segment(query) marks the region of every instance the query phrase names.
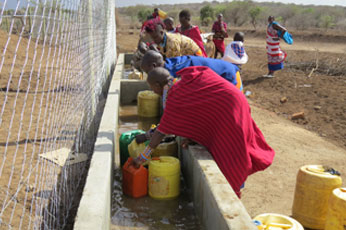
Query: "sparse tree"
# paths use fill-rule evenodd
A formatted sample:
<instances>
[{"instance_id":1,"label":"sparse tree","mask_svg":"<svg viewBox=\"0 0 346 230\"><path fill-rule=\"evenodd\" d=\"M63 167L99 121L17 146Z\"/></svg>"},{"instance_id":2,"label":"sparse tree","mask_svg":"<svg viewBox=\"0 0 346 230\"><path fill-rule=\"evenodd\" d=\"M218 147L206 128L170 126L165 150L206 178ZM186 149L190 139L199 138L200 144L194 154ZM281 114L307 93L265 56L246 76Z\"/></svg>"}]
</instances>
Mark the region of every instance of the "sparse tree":
<instances>
[{"instance_id":1,"label":"sparse tree","mask_svg":"<svg viewBox=\"0 0 346 230\"><path fill-rule=\"evenodd\" d=\"M140 10L139 10L137 14L137 17L140 22L143 22L147 20L148 16L150 16L152 13L152 9L148 8L144 8Z\"/></svg>"},{"instance_id":2,"label":"sparse tree","mask_svg":"<svg viewBox=\"0 0 346 230\"><path fill-rule=\"evenodd\" d=\"M249 12L251 19L251 23L253 26L255 31L256 29L257 22L263 10L262 7L256 6L254 7L252 7L249 11Z\"/></svg>"},{"instance_id":3,"label":"sparse tree","mask_svg":"<svg viewBox=\"0 0 346 230\"><path fill-rule=\"evenodd\" d=\"M226 21L230 21L236 26L241 26L247 22L249 16L247 12L249 11L250 6L251 2L247 1L234 1L230 3L226 6L226 7L224 16Z\"/></svg>"},{"instance_id":4,"label":"sparse tree","mask_svg":"<svg viewBox=\"0 0 346 230\"><path fill-rule=\"evenodd\" d=\"M323 15L321 18L321 27L327 30L335 26L335 20L333 16L327 15Z\"/></svg>"},{"instance_id":5,"label":"sparse tree","mask_svg":"<svg viewBox=\"0 0 346 230\"><path fill-rule=\"evenodd\" d=\"M281 9L278 14L279 15L282 17L282 21L285 26L287 22L288 21L292 18L299 13L300 9L299 7L295 5L291 5L287 6L281 7Z\"/></svg>"},{"instance_id":6,"label":"sparse tree","mask_svg":"<svg viewBox=\"0 0 346 230\"><path fill-rule=\"evenodd\" d=\"M216 5L214 8L215 15L221 14L219 13L225 14L226 6L223 4L218 4L220 5Z\"/></svg>"},{"instance_id":7,"label":"sparse tree","mask_svg":"<svg viewBox=\"0 0 346 230\"><path fill-rule=\"evenodd\" d=\"M207 5L202 8L201 7L200 14L200 18L203 25L207 26L213 21L214 13L214 9L209 5Z\"/></svg>"},{"instance_id":8,"label":"sparse tree","mask_svg":"<svg viewBox=\"0 0 346 230\"><path fill-rule=\"evenodd\" d=\"M130 6L126 8L125 11L128 16L130 16L132 23L135 23L137 20L138 7L139 8L138 6Z\"/></svg>"}]
</instances>

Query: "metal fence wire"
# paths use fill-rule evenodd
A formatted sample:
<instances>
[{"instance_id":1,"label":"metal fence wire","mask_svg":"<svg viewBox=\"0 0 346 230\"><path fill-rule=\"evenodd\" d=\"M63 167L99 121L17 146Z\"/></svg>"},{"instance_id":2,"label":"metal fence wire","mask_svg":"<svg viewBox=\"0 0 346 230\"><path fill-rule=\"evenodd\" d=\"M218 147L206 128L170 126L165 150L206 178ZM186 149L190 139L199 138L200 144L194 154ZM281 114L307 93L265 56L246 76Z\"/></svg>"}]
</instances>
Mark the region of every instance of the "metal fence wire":
<instances>
[{"instance_id":1,"label":"metal fence wire","mask_svg":"<svg viewBox=\"0 0 346 230\"><path fill-rule=\"evenodd\" d=\"M96 117L100 115L100 105L104 100L102 96L116 59L114 0L0 0L0 168L0 229L66 229L69 216L81 192L80 186L85 178L93 146L93 136Z\"/></svg>"}]
</instances>

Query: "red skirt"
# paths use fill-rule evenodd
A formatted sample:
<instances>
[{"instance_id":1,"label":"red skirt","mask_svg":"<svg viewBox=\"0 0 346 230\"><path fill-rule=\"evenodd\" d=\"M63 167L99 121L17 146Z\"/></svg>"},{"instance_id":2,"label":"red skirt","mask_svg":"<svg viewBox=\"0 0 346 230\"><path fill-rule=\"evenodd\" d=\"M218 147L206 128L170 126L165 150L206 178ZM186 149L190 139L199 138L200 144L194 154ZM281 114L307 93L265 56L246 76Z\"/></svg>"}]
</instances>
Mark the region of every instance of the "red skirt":
<instances>
[{"instance_id":1,"label":"red skirt","mask_svg":"<svg viewBox=\"0 0 346 230\"><path fill-rule=\"evenodd\" d=\"M225 51L225 47L224 40L214 39L213 40L213 41L217 50L220 52L224 53Z\"/></svg>"}]
</instances>

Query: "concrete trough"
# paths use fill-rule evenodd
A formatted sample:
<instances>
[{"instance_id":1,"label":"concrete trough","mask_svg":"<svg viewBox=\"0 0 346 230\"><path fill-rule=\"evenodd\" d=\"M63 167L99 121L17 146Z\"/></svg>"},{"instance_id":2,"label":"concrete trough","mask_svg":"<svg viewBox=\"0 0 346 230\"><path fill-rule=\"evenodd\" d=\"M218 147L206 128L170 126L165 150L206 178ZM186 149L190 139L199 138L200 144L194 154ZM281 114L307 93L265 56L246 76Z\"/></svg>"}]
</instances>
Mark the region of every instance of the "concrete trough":
<instances>
[{"instance_id":1,"label":"concrete trough","mask_svg":"<svg viewBox=\"0 0 346 230\"><path fill-rule=\"evenodd\" d=\"M119 167L118 132L118 109L120 105L127 105L135 102L139 91L148 89L148 85L145 81L135 80L122 80L125 64L129 64L131 55L119 54L118 61L111 82L105 107L95 145L95 149L92 157L90 167L75 221L74 229L79 230L91 230L128 229L127 227L115 226L111 226L111 199L113 180L112 176L114 168ZM238 198L210 155L202 146L189 146L189 149L180 149L180 158L182 166L182 172L194 203L195 210L205 229L211 229L226 230L230 229L239 230L256 230L257 228L253 223L242 203Z\"/></svg>"}]
</instances>

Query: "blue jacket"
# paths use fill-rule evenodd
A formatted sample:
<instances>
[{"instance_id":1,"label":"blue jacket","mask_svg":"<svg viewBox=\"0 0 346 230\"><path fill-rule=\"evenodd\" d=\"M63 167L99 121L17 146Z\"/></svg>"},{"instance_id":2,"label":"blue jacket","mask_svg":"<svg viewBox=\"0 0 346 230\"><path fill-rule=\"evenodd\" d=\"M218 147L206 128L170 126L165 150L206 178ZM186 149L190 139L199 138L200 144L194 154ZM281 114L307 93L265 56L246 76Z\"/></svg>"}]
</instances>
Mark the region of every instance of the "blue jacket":
<instances>
[{"instance_id":1,"label":"blue jacket","mask_svg":"<svg viewBox=\"0 0 346 230\"><path fill-rule=\"evenodd\" d=\"M230 82L235 85L237 85L236 74L239 70L239 68L235 65L231 63L218 59L208 58L196 56L177 56L179 57L170 58L166 58L165 66L164 67L169 71L172 76L176 78L177 77L176 72L187 67L194 66L204 66L208 67L214 71L216 73Z\"/></svg>"}]
</instances>

